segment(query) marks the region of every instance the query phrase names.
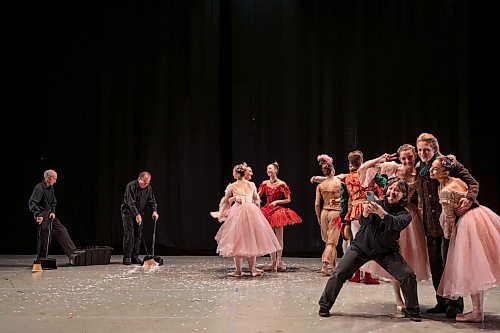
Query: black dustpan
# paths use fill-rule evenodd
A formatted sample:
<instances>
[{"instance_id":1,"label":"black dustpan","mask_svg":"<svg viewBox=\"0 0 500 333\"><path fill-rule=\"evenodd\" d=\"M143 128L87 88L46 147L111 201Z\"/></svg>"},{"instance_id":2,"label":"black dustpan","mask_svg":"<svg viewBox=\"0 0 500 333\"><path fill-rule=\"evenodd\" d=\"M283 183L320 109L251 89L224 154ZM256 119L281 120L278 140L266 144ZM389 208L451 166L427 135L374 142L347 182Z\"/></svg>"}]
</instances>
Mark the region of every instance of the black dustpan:
<instances>
[{"instance_id":1,"label":"black dustpan","mask_svg":"<svg viewBox=\"0 0 500 333\"><path fill-rule=\"evenodd\" d=\"M57 269L57 263L55 258L41 258L40 261L40 263L42 267L42 269L47 270L53 269Z\"/></svg>"}]
</instances>

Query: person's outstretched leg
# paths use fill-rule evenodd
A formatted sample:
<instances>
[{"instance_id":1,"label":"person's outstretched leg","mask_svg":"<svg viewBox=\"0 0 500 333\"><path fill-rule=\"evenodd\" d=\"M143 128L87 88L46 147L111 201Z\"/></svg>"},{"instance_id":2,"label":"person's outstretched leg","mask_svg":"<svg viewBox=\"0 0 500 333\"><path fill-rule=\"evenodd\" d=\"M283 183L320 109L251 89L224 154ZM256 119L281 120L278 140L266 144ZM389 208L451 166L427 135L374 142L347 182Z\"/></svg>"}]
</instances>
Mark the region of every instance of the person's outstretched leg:
<instances>
[{"instance_id":1,"label":"person's outstretched leg","mask_svg":"<svg viewBox=\"0 0 500 333\"><path fill-rule=\"evenodd\" d=\"M64 252L68 257L74 254L76 250L76 247L69 234L65 226L55 217L52 222L52 231L54 235Z\"/></svg>"},{"instance_id":2,"label":"person's outstretched leg","mask_svg":"<svg viewBox=\"0 0 500 333\"><path fill-rule=\"evenodd\" d=\"M318 304L320 305L319 315L322 317L330 317L330 311L343 285L349 277L351 277L357 269L367 262L367 260L360 257L358 253L351 249L347 251L339 262L335 270L328 280Z\"/></svg>"}]
</instances>

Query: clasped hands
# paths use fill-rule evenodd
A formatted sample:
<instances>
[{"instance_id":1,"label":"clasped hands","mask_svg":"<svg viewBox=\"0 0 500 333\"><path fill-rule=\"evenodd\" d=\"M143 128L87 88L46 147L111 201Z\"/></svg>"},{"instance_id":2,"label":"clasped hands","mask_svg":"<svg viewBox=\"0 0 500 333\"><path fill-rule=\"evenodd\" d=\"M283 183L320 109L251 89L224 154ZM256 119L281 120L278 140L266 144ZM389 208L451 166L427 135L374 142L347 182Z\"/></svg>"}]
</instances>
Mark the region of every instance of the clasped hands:
<instances>
[{"instance_id":1,"label":"clasped hands","mask_svg":"<svg viewBox=\"0 0 500 333\"><path fill-rule=\"evenodd\" d=\"M363 215L364 217L368 217L369 214L376 214L380 216L382 218L387 214L383 208L378 203L374 202L368 202L364 204L363 211Z\"/></svg>"},{"instance_id":2,"label":"clasped hands","mask_svg":"<svg viewBox=\"0 0 500 333\"><path fill-rule=\"evenodd\" d=\"M232 197L228 200L231 205L233 203L236 202L240 204L242 203L242 201L241 197L235 196L236 197Z\"/></svg>"}]
</instances>

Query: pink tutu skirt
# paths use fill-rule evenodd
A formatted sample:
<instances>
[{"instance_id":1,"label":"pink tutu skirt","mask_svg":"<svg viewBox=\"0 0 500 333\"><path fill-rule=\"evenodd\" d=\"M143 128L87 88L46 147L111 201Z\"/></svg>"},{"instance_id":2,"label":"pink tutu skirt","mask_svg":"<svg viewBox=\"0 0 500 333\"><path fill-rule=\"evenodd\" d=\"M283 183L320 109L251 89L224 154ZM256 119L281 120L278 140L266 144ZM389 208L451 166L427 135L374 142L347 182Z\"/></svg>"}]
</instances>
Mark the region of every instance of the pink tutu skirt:
<instances>
[{"instance_id":1,"label":"pink tutu skirt","mask_svg":"<svg viewBox=\"0 0 500 333\"><path fill-rule=\"evenodd\" d=\"M273 230L259 208L253 203L244 202L242 205L235 203L230 209L229 215L219 229L215 237L218 243L217 252L221 256L226 257L243 256L241 257L261 256L278 251L281 248Z\"/></svg>"},{"instance_id":2,"label":"pink tutu skirt","mask_svg":"<svg viewBox=\"0 0 500 333\"><path fill-rule=\"evenodd\" d=\"M455 299L491 289L500 285L500 217L484 205L470 210L459 219L451 236L447 259L437 294L444 297Z\"/></svg>"}]
</instances>

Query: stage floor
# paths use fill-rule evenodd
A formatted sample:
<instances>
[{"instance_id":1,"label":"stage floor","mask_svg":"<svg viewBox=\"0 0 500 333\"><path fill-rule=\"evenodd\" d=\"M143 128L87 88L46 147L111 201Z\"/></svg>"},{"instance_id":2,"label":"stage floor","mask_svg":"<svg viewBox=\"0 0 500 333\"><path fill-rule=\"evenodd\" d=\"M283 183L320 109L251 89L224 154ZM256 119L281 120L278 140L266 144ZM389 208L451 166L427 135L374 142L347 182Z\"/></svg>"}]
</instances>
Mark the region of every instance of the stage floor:
<instances>
[{"instance_id":1,"label":"stage floor","mask_svg":"<svg viewBox=\"0 0 500 333\"><path fill-rule=\"evenodd\" d=\"M458 323L441 315L432 316L425 314L425 310L435 305L434 290L430 282L418 284L419 300L424 318L420 324L395 315L395 303L391 284L383 282L378 286L347 282L342 290L329 318L319 318L317 302L328 279L319 274L320 258L285 258L286 272L266 273L258 277L244 276L240 278L229 277L227 273L233 270L232 259L219 257L163 256L164 265L146 269L139 265L122 266L121 256L112 256L110 265L70 267L66 256L56 256L59 268L36 273L31 272L33 256L0 256L0 331L5 332L70 333L85 332L97 333L150 332L236 332L240 333L273 332L299 333L326 332L438 332L457 331L461 333L500 330L500 288L490 290L485 297L485 323ZM258 268L268 263L269 257L258 258ZM465 311L471 310L470 296L465 299Z\"/></svg>"}]
</instances>

